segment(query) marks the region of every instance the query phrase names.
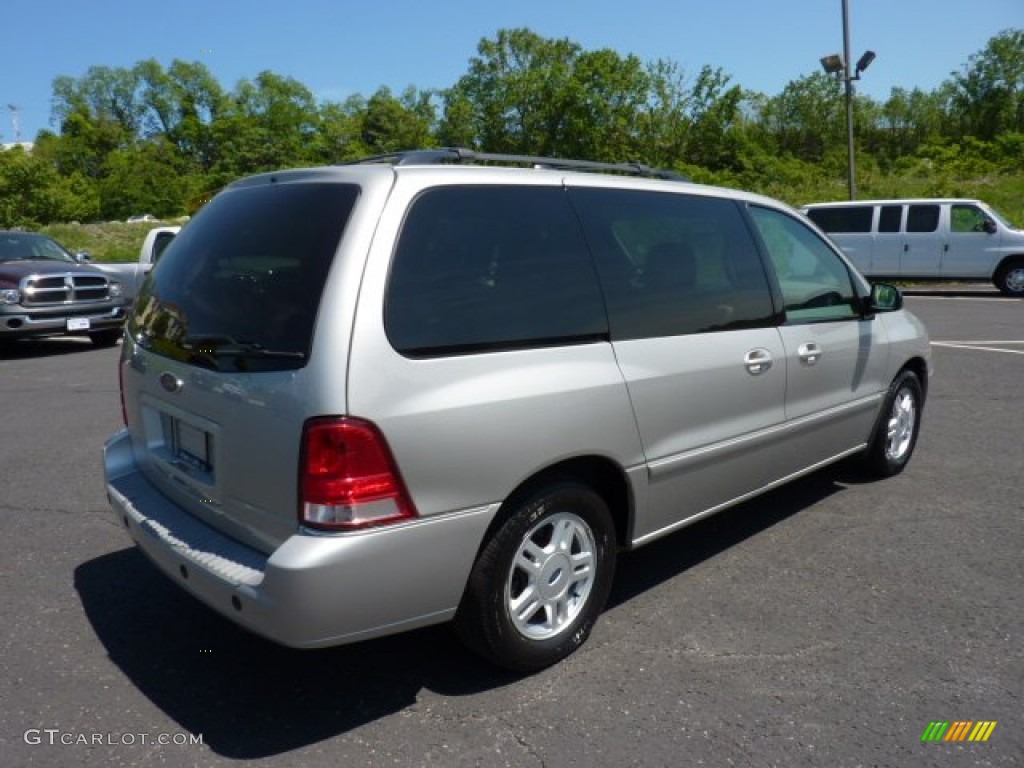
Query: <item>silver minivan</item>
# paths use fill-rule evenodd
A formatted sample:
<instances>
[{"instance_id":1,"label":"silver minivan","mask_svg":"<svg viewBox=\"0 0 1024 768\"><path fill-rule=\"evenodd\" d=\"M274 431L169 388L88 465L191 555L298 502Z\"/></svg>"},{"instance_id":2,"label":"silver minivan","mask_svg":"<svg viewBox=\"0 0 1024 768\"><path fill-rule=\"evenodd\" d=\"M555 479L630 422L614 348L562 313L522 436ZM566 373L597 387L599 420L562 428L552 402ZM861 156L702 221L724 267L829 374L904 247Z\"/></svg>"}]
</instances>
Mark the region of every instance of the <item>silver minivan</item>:
<instances>
[{"instance_id":1,"label":"silver minivan","mask_svg":"<svg viewBox=\"0 0 1024 768\"><path fill-rule=\"evenodd\" d=\"M1004 216L982 201L971 199L913 199L821 203L804 206L800 209L832 238L850 260L863 274L877 278L979 280L990 281L1003 293L1010 296L1024 296L1024 230L1014 227Z\"/></svg>"},{"instance_id":2,"label":"silver minivan","mask_svg":"<svg viewBox=\"0 0 1024 768\"><path fill-rule=\"evenodd\" d=\"M927 333L891 285L869 285L829 242L792 209L764 197L694 184L643 167L438 150L406 153L347 165L262 174L236 182L217 195L175 238L143 286L126 331L119 368L125 425L104 447L109 502L139 547L174 581L231 620L279 643L303 649L341 644L451 620L468 645L500 665L526 672L554 663L585 642L609 593L617 555L827 464L854 456L879 477L901 472L915 448L930 370Z\"/></svg>"}]
</instances>

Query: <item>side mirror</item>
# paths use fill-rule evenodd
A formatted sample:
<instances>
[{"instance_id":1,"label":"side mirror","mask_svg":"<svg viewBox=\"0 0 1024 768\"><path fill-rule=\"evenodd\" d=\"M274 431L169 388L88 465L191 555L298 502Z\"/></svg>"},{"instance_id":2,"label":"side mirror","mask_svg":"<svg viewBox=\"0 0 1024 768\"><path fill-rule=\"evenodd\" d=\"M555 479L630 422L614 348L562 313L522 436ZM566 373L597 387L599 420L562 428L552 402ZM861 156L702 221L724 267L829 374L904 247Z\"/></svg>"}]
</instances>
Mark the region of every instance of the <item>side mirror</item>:
<instances>
[{"instance_id":1,"label":"side mirror","mask_svg":"<svg viewBox=\"0 0 1024 768\"><path fill-rule=\"evenodd\" d=\"M87 252L83 252L74 253L74 257L77 262L82 263L91 261L91 255Z\"/></svg>"},{"instance_id":2,"label":"side mirror","mask_svg":"<svg viewBox=\"0 0 1024 768\"><path fill-rule=\"evenodd\" d=\"M983 227L984 231L989 234L994 234L997 232L997 228L996 223L991 219L987 218L984 220Z\"/></svg>"},{"instance_id":3,"label":"side mirror","mask_svg":"<svg viewBox=\"0 0 1024 768\"><path fill-rule=\"evenodd\" d=\"M868 314L873 314L879 312L890 312L900 310L903 305L903 296L897 287L886 283L874 283L871 287L871 293L865 300L865 309Z\"/></svg>"}]
</instances>

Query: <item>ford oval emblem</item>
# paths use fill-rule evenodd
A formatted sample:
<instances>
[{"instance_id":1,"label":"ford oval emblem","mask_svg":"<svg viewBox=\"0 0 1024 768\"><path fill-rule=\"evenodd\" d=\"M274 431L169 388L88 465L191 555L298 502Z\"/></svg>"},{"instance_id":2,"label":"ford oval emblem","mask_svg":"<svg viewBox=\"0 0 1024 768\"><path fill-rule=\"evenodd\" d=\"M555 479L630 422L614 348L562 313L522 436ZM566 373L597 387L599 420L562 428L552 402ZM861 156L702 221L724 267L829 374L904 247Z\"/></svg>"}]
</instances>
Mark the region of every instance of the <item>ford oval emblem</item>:
<instances>
[{"instance_id":1,"label":"ford oval emblem","mask_svg":"<svg viewBox=\"0 0 1024 768\"><path fill-rule=\"evenodd\" d=\"M183 384L182 380L170 372L163 372L159 379L160 384L164 390L170 393L176 393L182 390Z\"/></svg>"}]
</instances>

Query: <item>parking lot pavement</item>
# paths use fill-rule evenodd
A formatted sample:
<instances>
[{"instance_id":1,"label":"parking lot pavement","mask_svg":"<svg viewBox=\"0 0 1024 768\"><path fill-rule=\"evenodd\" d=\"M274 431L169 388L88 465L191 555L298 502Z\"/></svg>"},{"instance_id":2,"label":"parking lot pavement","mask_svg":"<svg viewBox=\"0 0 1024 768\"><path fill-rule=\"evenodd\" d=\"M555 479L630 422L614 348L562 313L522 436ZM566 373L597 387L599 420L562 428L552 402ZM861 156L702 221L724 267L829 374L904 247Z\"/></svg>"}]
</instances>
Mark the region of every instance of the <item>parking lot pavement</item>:
<instances>
[{"instance_id":1,"label":"parking lot pavement","mask_svg":"<svg viewBox=\"0 0 1024 768\"><path fill-rule=\"evenodd\" d=\"M964 283L942 282L902 285L900 289L904 296L915 297L929 297L948 298L953 297L976 298L980 297L1001 298L1005 300L1014 300L1002 295L993 284L985 282L968 282Z\"/></svg>"},{"instance_id":2,"label":"parking lot pavement","mask_svg":"<svg viewBox=\"0 0 1024 768\"><path fill-rule=\"evenodd\" d=\"M226 766L259 759L259 765L718 766L1014 766L1024 756L1024 609L1024 498L1019 491L1022 460L1024 303L980 298L943 299L910 296L906 304L930 326L935 366L917 454L904 474L885 482L866 482L847 467L832 468L722 513L622 558L609 607L582 652L546 671L523 680L495 671L465 652L444 626L338 649L302 652L280 648L247 634L182 593L135 551L107 508L99 468L99 446L120 424L115 363L118 352L65 340L21 345L0 359L0 400L5 408L0 446L0 676L0 764L15 766ZM987 742L921 741L931 722L996 721Z\"/></svg>"}]
</instances>

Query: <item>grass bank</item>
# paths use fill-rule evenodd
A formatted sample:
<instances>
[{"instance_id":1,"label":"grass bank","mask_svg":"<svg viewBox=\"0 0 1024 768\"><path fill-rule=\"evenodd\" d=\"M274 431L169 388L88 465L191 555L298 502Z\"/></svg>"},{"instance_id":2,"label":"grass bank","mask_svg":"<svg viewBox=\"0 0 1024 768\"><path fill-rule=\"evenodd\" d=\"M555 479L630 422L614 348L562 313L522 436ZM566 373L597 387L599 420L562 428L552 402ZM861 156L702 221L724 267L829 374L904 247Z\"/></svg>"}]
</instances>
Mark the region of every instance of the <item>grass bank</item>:
<instances>
[{"instance_id":1,"label":"grass bank","mask_svg":"<svg viewBox=\"0 0 1024 768\"><path fill-rule=\"evenodd\" d=\"M131 224L120 222L54 224L43 227L38 230L53 238L73 252L88 252L94 261L105 262L134 262L138 260L140 250L145 236L153 227L176 225L182 222L175 220Z\"/></svg>"}]
</instances>

